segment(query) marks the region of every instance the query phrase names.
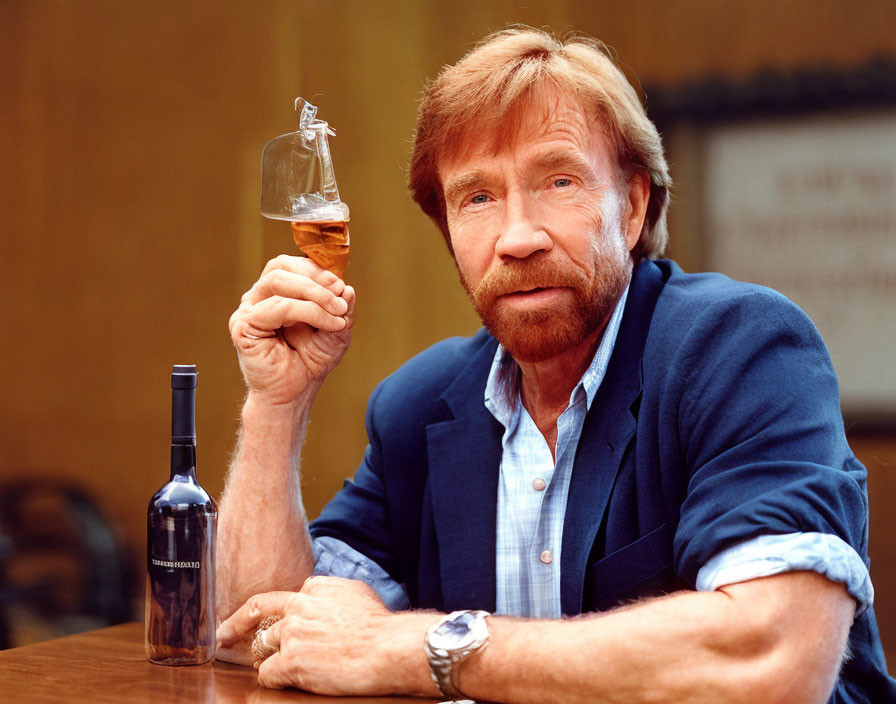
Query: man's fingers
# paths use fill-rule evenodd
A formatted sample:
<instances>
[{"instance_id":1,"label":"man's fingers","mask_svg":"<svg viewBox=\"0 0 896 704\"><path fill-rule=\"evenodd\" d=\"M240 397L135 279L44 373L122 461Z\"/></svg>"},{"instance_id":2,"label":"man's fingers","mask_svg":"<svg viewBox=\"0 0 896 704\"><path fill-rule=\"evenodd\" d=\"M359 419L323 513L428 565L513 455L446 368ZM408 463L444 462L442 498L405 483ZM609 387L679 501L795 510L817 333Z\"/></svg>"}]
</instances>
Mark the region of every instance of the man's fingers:
<instances>
[{"instance_id":1,"label":"man's fingers","mask_svg":"<svg viewBox=\"0 0 896 704\"><path fill-rule=\"evenodd\" d=\"M281 633L284 621L285 620L279 620L266 629L263 640L263 645L278 650L280 649L281 639Z\"/></svg>"},{"instance_id":2,"label":"man's fingers","mask_svg":"<svg viewBox=\"0 0 896 704\"><path fill-rule=\"evenodd\" d=\"M326 332L338 332L346 328L347 321L343 316L330 314L316 303L277 296L273 296L246 308L241 316L244 327L240 332L244 335L251 338L270 336L271 332L283 327L289 327L299 324L306 324Z\"/></svg>"},{"instance_id":3,"label":"man's fingers","mask_svg":"<svg viewBox=\"0 0 896 704\"><path fill-rule=\"evenodd\" d=\"M345 315L349 316L353 315L356 299L356 294L353 287L347 285L342 294L342 298L347 302L347 311Z\"/></svg>"},{"instance_id":4,"label":"man's fingers","mask_svg":"<svg viewBox=\"0 0 896 704\"><path fill-rule=\"evenodd\" d=\"M218 646L215 652L215 660L222 661L250 667L255 661L253 654L245 646L229 648L228 647Z\"/></svg>"},{"instance_id":5,"label":"man's fingers","mask_svg":"<svg viewBox=\"0 0 896 704\"><path fill-rule=\"evenodd\" d=\"M345 315L348 309L347 301L338 294L344 293L345 287L338 293L323 285L309 276L281 269L275 269L263 275L243 297L243 302L254 304L273 296L279 296L301 300L308 300L316 303L333 315Z\"/></svg>"},{"instance_id":6,"label":"man's fingers","mask_svg":"<svg viewBox=\"0 0 896 704\"><path fill-rule=\"evenodd\" d=\"M342 279L328 270L323 268L307 257L280 255L266 263L261 276L278 269L308 276L321 285L333 291L336 295L340 295L345 285Z\"/></svg>"},{"instance_id":7,"label":"man's fingers","mask_svg":"<svg viewBox=\"0 0 896 704\"><path fill-rule=\"evenodd\" d=\"M343 316L346 322L346 330L352 330L354 319L354 311L356 299L356 296L354 288L350 286L346 286L344 291L341 297L347 302L347 311Z\"/></svg>"},{"instance_id":8,"label":"man's fingers","mask_svg":"<svg viewBox=\"0 0 896 704\"><path fill-rule=\"evenodd\" d=\"M264 687L275 689L280 689L290 686L295 686L301 688L301 682L295 681L299 679L297 672L290 672L289 660L279 651L263 661L258 668L258 683Z\"/></svg>"},{"instance_id":9,"label":"man's fingers","mask_svg":"<svg viewBox=\"0 0 896 704\"><path fill-rule=\"evenodd\" d=\"M252 597L217 628L216 637L219 647L227 648L248 635L253 635L259 624L264 618L272 616L281 616L293 592L270 592L256 595Z\"/></svg>"}]
</instances>

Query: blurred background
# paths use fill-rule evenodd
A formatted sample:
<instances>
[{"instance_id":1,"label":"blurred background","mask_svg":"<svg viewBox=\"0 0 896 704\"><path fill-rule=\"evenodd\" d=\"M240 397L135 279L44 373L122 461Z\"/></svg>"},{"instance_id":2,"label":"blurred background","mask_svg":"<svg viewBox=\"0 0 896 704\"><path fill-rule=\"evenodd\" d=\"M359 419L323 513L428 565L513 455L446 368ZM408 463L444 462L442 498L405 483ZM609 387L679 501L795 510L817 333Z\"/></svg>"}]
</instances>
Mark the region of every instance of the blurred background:
<instances>
[{"instance_id":1,"label":"blurred background","mask_svg":"<svg viewBox=\"0 0 896 704\"><path fill-rule=\"evenodd\" d=\"M308 513L314 517L363 456L365 400L377 382L410 356L447 335L470 335L479 325L463 294L442 238L406 195L405 172L419 93L425 81L491 31L513 22L590 33L614 47L628 75L663 109L653 115L667 134L674 179L680 183L671 211L672 255L689 271L705 266L706 233L699 234L696 184L706 177L692 149L696 108L675 114L676 95L709 78L738 85L766 72L781 75L817 70L843 76L896 53L893 0L743 0L735 4L701 0L471 2L275 0L235 3L211 1L3 0L0 5L0 153L2 388L0 400L0 633L7 646L142 617L146 504L168 477L171 364L197 363L200 371L198 397L199 479L216 498L221 494L244 391L226 325L230 314L269 258L294 249L287 224L263 220L258 211L260 155L267 140L295 129L294 97L309 97L338 134L330 140L341 195L352 209L352 262L345 277L359 291L353 346L316 401L304 457L303 482ZM872 572L885 648L896 654L896 540L885 519L896 495L896 399L889 406L849 422L851 445L869 470Z\"/></svg>"}]
</instances>

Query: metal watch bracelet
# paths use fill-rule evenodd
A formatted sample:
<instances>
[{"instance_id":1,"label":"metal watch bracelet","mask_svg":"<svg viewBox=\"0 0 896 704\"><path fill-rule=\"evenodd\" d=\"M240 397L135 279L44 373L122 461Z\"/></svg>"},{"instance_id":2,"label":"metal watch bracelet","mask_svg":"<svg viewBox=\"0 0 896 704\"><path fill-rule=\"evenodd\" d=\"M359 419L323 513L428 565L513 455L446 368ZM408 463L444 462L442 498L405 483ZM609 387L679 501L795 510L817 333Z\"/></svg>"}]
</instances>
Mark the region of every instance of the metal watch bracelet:
<instances>
[{"instance_id":1,"label":"metal watch bracelet","mask_svg":"<svg viewBox=\"0 0 896 704\"><path fill-rule=\"evenodd\" d=\"M474 640L463 648L455 649L447 649L433 646L431 639L441 626L450 621L469 613L482 618L491 614L485 611L463 610L453 612L443 617L428 629L424 645L424 649L430 666L432 679L443 695L452 699L468 699L455 685L457 666L470 655L486 647L488 643L488 633L487 629L483 637Z\"/></svg>"}]
</instances>

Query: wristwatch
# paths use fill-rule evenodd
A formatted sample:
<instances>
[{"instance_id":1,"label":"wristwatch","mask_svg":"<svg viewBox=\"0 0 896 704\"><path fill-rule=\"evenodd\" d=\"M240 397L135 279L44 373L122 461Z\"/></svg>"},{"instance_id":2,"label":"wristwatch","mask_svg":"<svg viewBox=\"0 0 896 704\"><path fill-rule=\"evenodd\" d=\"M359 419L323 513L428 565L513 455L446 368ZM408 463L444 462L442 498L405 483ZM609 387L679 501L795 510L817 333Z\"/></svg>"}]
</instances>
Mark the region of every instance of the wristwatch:
<instances>
[{"instance_id":1,"label":"wristwatch","mask_svg":"<svg viewBox=\"0 0 896 704\"><path fill-rule=\"evenodd\" d=\"M432 679L446 697L457 699L466 698L455 685L457 667L465 658L487 646L489 633L486 617L491 614L485 611L462 610L453 612L442 618L427 631L424 648L431 670Z\"/></svg>"}]
</instances>

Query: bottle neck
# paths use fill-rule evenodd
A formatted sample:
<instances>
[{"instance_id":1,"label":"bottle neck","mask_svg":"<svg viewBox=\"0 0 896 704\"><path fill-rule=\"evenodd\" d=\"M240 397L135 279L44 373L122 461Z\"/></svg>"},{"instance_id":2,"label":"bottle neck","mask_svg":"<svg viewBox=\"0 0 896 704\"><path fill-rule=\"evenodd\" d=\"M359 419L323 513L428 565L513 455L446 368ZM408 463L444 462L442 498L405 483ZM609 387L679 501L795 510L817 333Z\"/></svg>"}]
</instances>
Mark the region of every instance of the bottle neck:
<instances>
[{"instance_id":1,"label":"bottle neck","mask_svg":"<svg viewBox=\"0 0 896 704\"><path fill-rule=\"evenodd\" d=\"M173 381L172 386L171 464L171 481L178 477L196 481L196 437L195 414L195 385L176 385Z\"/></svg>"},{"instance_id":2,"label":"bottle neck","mask_svg":"<svg viewBox=\"0 0 896 704\"><path fill-rule=\"evenodd\" d=\"M172 444L195 444L196 429L195 418L195 388L172 388L172 421L171 430Z\"/></svg>"},{"instance_id":3,"label":"bottle neck","mask_svg":"<svg viewBox=\"0 0 896 704\"><path fill-rule=\"evenodd\" d=\"M196 481L196 448L195 441L191 443L180 443L171 445L171 479L172 481L179 477L188 479L194 482Z\"/></svg>"}]
</instances>

